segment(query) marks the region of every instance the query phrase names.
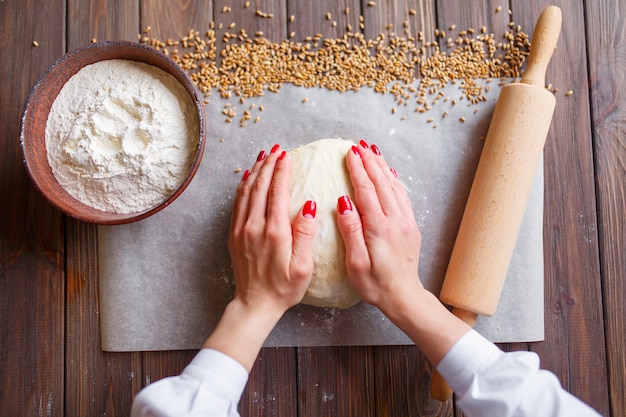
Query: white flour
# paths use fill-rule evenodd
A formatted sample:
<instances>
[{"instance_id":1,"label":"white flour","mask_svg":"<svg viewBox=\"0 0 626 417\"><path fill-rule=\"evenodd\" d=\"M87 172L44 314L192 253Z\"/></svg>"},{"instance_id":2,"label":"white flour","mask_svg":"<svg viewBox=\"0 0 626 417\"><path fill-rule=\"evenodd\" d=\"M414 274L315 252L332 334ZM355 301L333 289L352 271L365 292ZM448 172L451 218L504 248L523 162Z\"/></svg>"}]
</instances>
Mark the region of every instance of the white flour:
<instances>
[{"instance_id":1,"label":"white flour","mask_svg":"<svg viewBox=\"0 0 626 417\"><path fill-rule=\"evenodd\" d=\"M153 66L128 60L107 60L87 66L74 75L64 86L53 104L47 122L45 135L48 161L57 180L68 193L85 204L100 210L118 213L133 213L147 210L164 201L184 180L193 161L198 141L198 120L193 102L182 86L170 75Z\"/></svg>"}]
</instances>

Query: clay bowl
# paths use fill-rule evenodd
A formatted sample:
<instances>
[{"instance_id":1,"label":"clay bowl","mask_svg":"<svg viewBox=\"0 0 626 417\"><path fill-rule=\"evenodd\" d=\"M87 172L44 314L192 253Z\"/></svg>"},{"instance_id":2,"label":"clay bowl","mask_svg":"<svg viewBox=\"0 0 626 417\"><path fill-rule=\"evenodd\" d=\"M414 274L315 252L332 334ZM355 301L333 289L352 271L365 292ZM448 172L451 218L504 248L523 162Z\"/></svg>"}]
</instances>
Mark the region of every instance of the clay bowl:
<instances>
[{"instance_id":1,"label":"clay bowl","mask_svg":"<svg viewBox=\"0 0 626 417\"><path fill-rule=\"evenodd\" d=\"M89 45L70 52L62 57L45 72L34 87L26 103L21 125L20 144L24 163L29 174L36 187L50 203L71 217L87 222L99 224L125 224L146 218L160 211L172 203L186 188L196 173L202 157L205 143L205 119L200 94L187 74L170 58L150 47L139 43L123 41L107 41ZM141 212L122 214L102 211L91 207L72 197L57 181L48 162L45 141L45 131L48 115L52 105L65 83L84 66L108 59L127 59L153 65L172 75L185 89L194 103L199 123L198 135L199 139L194 160L184 181L166 200L156 206Z\"/></svg>"}]
</instances>

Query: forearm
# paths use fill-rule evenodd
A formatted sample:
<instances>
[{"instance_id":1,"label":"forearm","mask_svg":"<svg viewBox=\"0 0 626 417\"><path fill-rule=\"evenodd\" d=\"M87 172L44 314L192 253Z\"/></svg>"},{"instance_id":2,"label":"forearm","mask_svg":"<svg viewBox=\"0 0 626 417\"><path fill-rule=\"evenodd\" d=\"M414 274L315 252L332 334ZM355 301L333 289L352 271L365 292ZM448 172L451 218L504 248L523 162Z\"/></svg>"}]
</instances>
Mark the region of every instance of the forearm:
<instances>
[{"instance_id":1,"label":"forearm","mask_svg":"<svg viewBox=\"0 0 626 417\"><path fill-rule=\"evenodd\" d=\"M202 348L209 348L222 352L242 364L249 373L265 340L283 314L281 310L273 306L247 305L236 298L227 305L223 315L214 331L204 344Z\"/></svg>"},{"instance_id":2,"label":"forearm","mask_svg":"<svg viewBox=\"0 0 626 417\"><path fill-rule=\"evenodd\" d=\"M472 328L456 317L430 292L421 288L410 292L403 292L400 299L388 304L388 308L382 307L383 312L403 331L408 335L429 360L436 366L457 341Z\"/></svg>"}]
</instances>

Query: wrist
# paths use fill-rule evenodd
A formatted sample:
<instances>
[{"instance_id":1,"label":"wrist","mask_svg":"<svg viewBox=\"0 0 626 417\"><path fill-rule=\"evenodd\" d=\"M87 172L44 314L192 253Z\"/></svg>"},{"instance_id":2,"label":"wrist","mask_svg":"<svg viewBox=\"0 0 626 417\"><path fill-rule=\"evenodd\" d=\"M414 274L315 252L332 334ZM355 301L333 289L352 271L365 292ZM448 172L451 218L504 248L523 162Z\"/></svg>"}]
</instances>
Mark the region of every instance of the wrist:
<instances>
[{"instance_id":1,"label":"wrist","mask_svg":"<svg viewBox=\"0 0 626 417\"><path fill-rule=\"evenodd\" d=\"M249 373L264 342L284 312L277 306L259 302L255 303L247 303L236 296L227 306L216 328L204 344L202 348L208 348L220 351L241 363Z\"/></svg>"},{"instance_id":2,"label":"wrist","mask_svg":"<svg viewBox=\"0 0 626 417\"><path fill-rule=\"evenodd\" d=\"M404 293L401 298L394 307L388 311L383 311L391 321L410 337L416 345L432 363L436 366L445 355L463 335L469 331L471 327L451 313L439 300L434 294L422 288L414 293Z\"/></svg>"},{"instance_id":3,"label":"wrist","mask_svg":"<svg viewBox=\"0 0 626 417\"><path fill-rule=\"evenodd\" d=\"M404 280L404 284L402 288L391 291L384 297L382 297L381 301L377 306L385 315L397 325L406 321L411 317L419 315L419 311L413 311L421 309L424 304L431 301L429 297L433 297L432 293L426 290L417 276L412 280Z\"/></svg>"},{"instance_id":4,"label":"wrist","mask_svg":"<svg viewBox=\"0 0 626 417\"><path fill-rule=\"evenodd\" d=\"M380 307L381 311L393 322L404 331L404 327L408 326L417 317L422 317L428 309L428 307L433 301L434 295L422 287L409 290L399 291L396 297L388 300L384 306Z\"/></svg>"},{"instance_id":5,"label":"wrist","mask_svg":"<svg viewBox=\"0 0 626 417\"><path fill-rule=\"evenodd\" d=\"M270 327L270 331L287 310L278 303L270 299L257 298L252 300L244 300L236 294L227 306L225 312L250 321L251 324L263 328Z\"/></svg>"}]
</instances>

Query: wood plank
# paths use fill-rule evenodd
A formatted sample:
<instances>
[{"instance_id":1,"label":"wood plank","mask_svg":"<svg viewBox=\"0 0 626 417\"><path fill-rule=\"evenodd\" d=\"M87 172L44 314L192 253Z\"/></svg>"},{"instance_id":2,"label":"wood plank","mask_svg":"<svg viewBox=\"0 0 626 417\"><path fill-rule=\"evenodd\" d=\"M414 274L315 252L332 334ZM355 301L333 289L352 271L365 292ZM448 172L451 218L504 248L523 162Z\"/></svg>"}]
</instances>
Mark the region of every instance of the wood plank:
<instances>
[{"instance_id":1,"label":"wood plank","mask_svg":"<svg viewBox=\"0 0 626 417\"><path fill-rule=\"evenodd\" d=\"M137 353L106 353L101 351L98 296L97 226L70 219L66 220L66 358L65 415L128 415L133 396L141 387L141 355ZM72 50L89 43L93 37L99 40L121 39L135 40L139 29L139 10L137 2L125 2L121 4L86 0L69 0L68 4L67 39L67 51Z\"/></svg>"},{"instance_id":2,"label":"wood plank","mask_svg":"<svg viewBox=\"0 0 626 417\"><path fill-rule=\"evenodd\" d=\"M374 353L376 396L376 415L387 415L400 417L405 416L448 416L453 415L453 401L443 402L433 400L430 396L430 384L433 367L415 346L378 346L373 348Z\"/></svg>"},{"instance_id":3,"label":"wood plank","mask_svg":"<svg viewBox=\"0 0 626 417\"><path fill-rule=\"evenodd\" d=\"M142 352L142 364L141 387L144 387L155 381L171 376L179 375L183 370L191 361L197 352L194 350L186 351L169 351L147 352Z\"/></svg>"},{"instance_id":4,"label":"wood plank","mask_svg":"<svg viewBox=\"0 0 626 417\"><path fill-rule=\"evenodd\" d=\"M189 1L146 0L140 2L141 14L141 33L164 41L169 38L177 40L187 35L189 29L194 29L199 31L204 34L208 28L210 22L213 18L213 3L211 0ZM151 26L151 30L147 33L144 31Z\"/></svg>"},{"instance_id":5,"label":"wood plank","mask_svg":"<svg viewBox=\"0 0 626 417\"><path fill-rule=\"evenodd\" d=\"M90 43L95 39L97 41L122 39L132 41L137 41L139 14L139 8L138 1L113 2L92 0L67 0L68 51Z\"/></svg>"},{"instance_id":6,"label":"wood plank","mask_svg":"<svg viewBox=\"0 0 626 417\"><path fill-rule=\"evenodd\" d=\"M409 19L411 26L411 33L414 35L420 32L427 33L434 33L436 23L435 2L427 0L414 0L408 2L409 12ZM411 14L413 9L415 10L415 14Z\"/></svg>"},{"instance_id":7,"label":"wood plank","mask_svg":"<svg viewBox=\"0 0 626 417\"><path fill-rule=\"evenodd\" d=\"M542 358L542 366L556 373L564 387L605 415L609 414L607 384L598 382L607 380L598 241L595 194L586 52L584 20L583 3L537 1L530 5L525 2L515 2L512 7L514 20L525 28L532 28L542 10L549 4L562 5L563 21L560 39L546 76L548 82L559 88L555 113L545 147L545 198L544 225L545 281L545 342L530 345ZM570 89L574 90L574 96L568 97L564 93Z\"/></svg>"},{"instance_id":8,"label":"wood plank","mask_svg":"<svg viewBox=\"0 0 626 417\"><path fill-rule=\"evenodd\" d=\"M624 10L619 1L604 1L585 4L587 46L591 85L592 123L594 146L596 187L598 210L598 226L607 348L609 387L612 416L626 415L626 381L623 376L626 365L626 301L626 249L625 245L626 225L624 210L626 203L626 134L625 130L626 112L626 96L622 86L626 75L624 60L626 49L626 27L624 23Z\"/></svg>"},{"instance_id":9,"label":"wood plank","mask_svg":"<svg viewBox=\"0 0 626 417\"><path fill-rule=\"evenodd\" d=\"M66 225L67 245L66 284L66 362L65 415L89 415L91 410L104 410L106 406L106 394L101 391L102 382L107 379L103 373L103 356L101 352L99 320L98 313L98 288L96 238L97 227L68 218Z\"/></svg>"},{"instance_id":10,"label":"wood plank","mask_svg":"<svg viewBox=\"0 0 626 417\"><path fill-rule=\"evenodd\" d=\"M329 0L305 2L294 0L288 0L287 5L288 16L294 16L293 22L289 21L288 26L288 34L293 32L295 36L293 40L301 42L307 37L319 34L326 38L342 38L347 31L350 24L353 33L359 33L358 29L360 10L360 2L357 0L347 0L335 1Z\"/></svg>"},{"instance_id":11,"label":"wood plank","mask_svg":"<svg viewBox=\"0 0 626 417\"><path fill-rule=\"evenodd\" d=\"M453 411L452 403L440 403L430 398L429 387L432 368L419 351L413 346L377 346L373 348L376 402L376 415L410 416L425 415L451 415ZM396 36L405 38L416 37L419 32L423 32L428 40L428 34L433 34L436 25L435 6L434 1L418 0L407 0L394 2L375 2L375 6L369 6L367 2L363 2L364 32L367 39L377 38L382 32L385 36Z\"/></svg>"},{"instance_id":12,"label":"wood plank","mask_svg":"<svg viewBox=\"0 0 626 417\"><path fill-rule=\"evenodd\" d=\"M488 0L468 2L454 2L439 0L437 2L437 25L439 29L446 31L446 39L450 37L454 40L459 34L459 32L470 29L474 29L476 35L480 33L480 29L485 26L488 34L493 34L496 43L501 41L503 35L508 29L510 18L506 5L502 7L503 2L499 0ZM439 44L445 45L445 41L440 39ZM452 25L456 26L451 30ZM501 10L497 7L501 6Z\"/></svg>"},{"instance_id":13,"label":"wood plank","mask_svg":"<svg viewBox=\"0 0 626 417\"><path fill-rule=\"evenodd\" d=\"M429 41L428 35L433 35L436 24L435 17L435 2L432 0L400 0L392 2L374 2L375 6L368 6L369 2L363 2L364 6L362 12L364 19L364 27L363 32L367 39L373 39L382 33L386 36L393 34L399 37L403 37L416 36L417 33L423 32ZM405 26L408 21L408 27Z\"/></svg>"},{"instance_id":14,"label":"wood plank","mask_svg":"<svg viewBox=\"0 0 626 417\"><path fill-rule=\"evenodd\" d=\"M250 374L248 383L242 395L239 407L241 417L254 416L294 416L298 415L297 392L296 348L263 348L258 356Z\"/></svg>"},{"instance_id":15,"label":"wood plank","mask_svg":"<svg viewBox=\"0 0 626 417\"><path fill-rule=\"evenodd\" d=\"M97 230L96 226L67 218L66 227L67 244L66 299L66 358L65 411L66 415L127 415L133 397L141 387L141 355L137 353L108 353L101 350L98 301L98 287L96 239Z\"/></svg>"},{"instance_id":16,"label":"wood plank","mask_svg":"<svg viewBox=\"0 0 626 417\"><path fill-rule=\"evenodd\" d=\"M229 0L215 0L214 15L217 31L216 30L218 51L221 51L225 44L222 40L224 32L239 34L241 29L245 29L249 37L254 37L256 32L263 32L263 36L273 42L280 42L286 38L287 34L287 11L286 0L270 0L261 2L251 1L249 7L244 7L246 2L233 2ZM233 21L237 25L233 28L228 28ZM223 25L220 30L219 24Z\"/></svg>"},{"instance_id":17,"label":"wood plank","mask_svg":"<svg viewBox=\"0 0 626 417\"><path fill-rule=\"evenodd\" d=\"M386 387L380 387L380 391L375 390L374 372L372 347L304 347L298 348L298 408L300 416L371 416L378 415L375 410L375 403L377 399L388 394Z\"/></svg>"},{"instance_id":18,"label":"wood plank","mask_svg":"<svg viewBox=\"0 0 626 417\"><path fill-rule=\"evenodd\" d=\"M19 147L19 126L24 104L30 91L43 72L62 55L64 48L64 34L58 28L64 27L65 10L63 0L53 0L43 3L29 0L20 2L0 2L0 32L5 44L0 59L2 90L0 101L0 193L2 199L0 206L0 356L0 400L3 415L59 415L63 414L64 306L64 248L63 215L49 205L32 184L22 163Z\"/></svg>"}]
</instances>

